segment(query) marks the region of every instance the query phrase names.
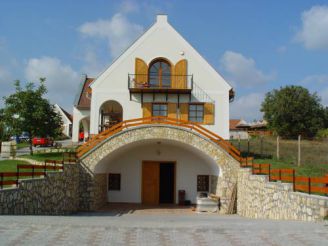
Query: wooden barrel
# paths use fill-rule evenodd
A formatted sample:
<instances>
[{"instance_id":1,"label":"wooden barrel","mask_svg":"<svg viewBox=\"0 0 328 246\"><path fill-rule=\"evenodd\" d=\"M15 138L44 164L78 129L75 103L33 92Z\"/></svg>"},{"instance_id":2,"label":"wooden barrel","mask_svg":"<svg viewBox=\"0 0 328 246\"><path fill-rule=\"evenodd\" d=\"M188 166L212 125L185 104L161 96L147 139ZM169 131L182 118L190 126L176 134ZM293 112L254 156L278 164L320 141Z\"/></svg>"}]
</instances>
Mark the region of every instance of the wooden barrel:
<instances>
[{"instance_id":1,"label":"wooden barrel","mask_svg":"<svg viewBox=\"0 0 328 246\"><path fill-rule=\"evenodd\" d=\"M14 157L16 156L16 142L14 141L5 141L7 142L2 142L1 145L1 157L5 158Z\"/></svg>"}]
</instances>

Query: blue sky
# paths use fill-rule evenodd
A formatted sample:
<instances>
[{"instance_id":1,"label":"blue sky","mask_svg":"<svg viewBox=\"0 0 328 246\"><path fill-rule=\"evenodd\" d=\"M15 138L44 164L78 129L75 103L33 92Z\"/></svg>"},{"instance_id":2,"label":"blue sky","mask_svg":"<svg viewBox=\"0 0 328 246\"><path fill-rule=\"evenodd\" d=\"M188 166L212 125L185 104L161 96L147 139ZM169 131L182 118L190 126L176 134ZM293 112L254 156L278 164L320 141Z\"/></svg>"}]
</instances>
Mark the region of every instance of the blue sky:
<instances>
[{"instance_id":1,"label":"blue sky","mask_svg":"<svg viewBox=\"0 0 328 246\"><path fill-rule=\"evenodd\" d=\"M236 89L236 99L231 105L231 117L251 120L262 117L258 109L266 91L286 85L293 84L305 86L313 92L317 91L325 105L328 105L328 1L262 1L258 0L246 1L139 1L135 0L117 1L94 0L90 1L66 0L49 1L41 0L1 0L0 5L1 14L0 19L0 97L12 92L14 79L19 79L23 82L36 81L40 77L48 77L48 96L53 103L58 103L70 112L82 73L94 76L106 68L118 54L154 22L156 13L167 13L170 22Z\"/></svg>"}]
</instances>

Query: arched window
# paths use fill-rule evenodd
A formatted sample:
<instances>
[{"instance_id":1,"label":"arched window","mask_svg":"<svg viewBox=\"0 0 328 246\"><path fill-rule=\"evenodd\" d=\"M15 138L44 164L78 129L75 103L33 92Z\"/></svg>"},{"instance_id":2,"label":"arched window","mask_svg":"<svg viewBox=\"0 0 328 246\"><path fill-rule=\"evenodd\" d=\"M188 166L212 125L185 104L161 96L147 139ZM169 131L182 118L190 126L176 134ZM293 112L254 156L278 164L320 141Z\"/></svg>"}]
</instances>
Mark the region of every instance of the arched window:
<instances>
[{"instance_id":1,"label":"arched window","mask_svg":"<svg viewBox=\"0 0 328 246\"><path fill-rule=\"evenodd\" d=\"M157 59L151 63L149 67L149 81L150 87L170 87L171 85L171 66L168 62L163 59Z\"/></svg>"}]
</instances>

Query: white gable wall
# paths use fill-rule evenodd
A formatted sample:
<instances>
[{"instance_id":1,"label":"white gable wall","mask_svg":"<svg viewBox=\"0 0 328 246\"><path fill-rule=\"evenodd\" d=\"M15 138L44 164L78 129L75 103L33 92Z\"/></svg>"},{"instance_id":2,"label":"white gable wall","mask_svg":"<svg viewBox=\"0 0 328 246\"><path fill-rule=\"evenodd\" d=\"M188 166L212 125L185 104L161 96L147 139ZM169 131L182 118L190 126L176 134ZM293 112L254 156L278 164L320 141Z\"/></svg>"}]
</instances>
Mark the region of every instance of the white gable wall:
<instances>
[{"instance_id":1,"label":"white gable wall","mask_svg":"<svg viewBox=\"0 0 328 246\"><path fill-rule=\"evenodd\" d=\"M231 88L226 82L165 20L165 16L160 16L159 20L138 40L124 53L102 74L96 80L92 85L91 120L90 133L94 134L98 133L99 117L99 110L102 104L108 100L116 100L123 106L123 120L142 117L142 111L139 95L135 96L130 102L128 86L128 73L133 74L135 69L135 58L138 57L144 60L147 64L154 59L158 57L165 57L175 64L182 59L187 59L187 64L188 74L193 74L194 82L208 94L215 102L215 125L206 126L220 135L225 138L229 138L229 91ZM157 95L155 101L164 101L165 96ZM177 101L176 95L169 95L169 101ZM148 96L144 96L144 101L152 101L152 95ZM187 96L180 100L180 102L188 102ZM180 54L184 51L184 55Z\"/></svg>"},{"instance_id":2,"label":"white gable wall","mask_svg":"<svg viewBox=\"0 0 328 246\"><path fill-rule=\"evenodd\" d=\"M55 104L55 111L60 114L62 122L62 133L67 136L69 136L69 133L70 125L72 125L72 124L71 120L67 118L66 114L63 112L59 106L60 105Z\"/></svg>"}]
</instances>

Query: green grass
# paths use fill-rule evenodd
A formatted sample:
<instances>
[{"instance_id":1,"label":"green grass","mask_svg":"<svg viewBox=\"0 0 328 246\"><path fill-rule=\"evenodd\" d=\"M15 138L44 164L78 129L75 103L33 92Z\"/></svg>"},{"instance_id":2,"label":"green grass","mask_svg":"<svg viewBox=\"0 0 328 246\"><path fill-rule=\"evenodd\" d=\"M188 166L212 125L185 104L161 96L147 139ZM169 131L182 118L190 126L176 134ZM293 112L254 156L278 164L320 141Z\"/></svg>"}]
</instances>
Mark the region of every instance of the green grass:
<instances>
[{"instance_id":1,"label":"green grass","mask_svg":"<svg viewBox=\"0 0 328 246\"><path fill-rule=\"evenodd\" d=\"M29 147L29 143L27 142L23 142L19 143L15 146L17 146L17 149L26 148L24 147Z\"/></svg>"},{"instance_id":2,"label":"green grass","mask_svg":"<svg viewBox=\"0 0 328 246\"><path fill-rule=\"evenodd\" d=\"M322 176L328 173L328 141L306 140L301 140L301 165L299 168L297 165L298 145L297 140L290 140L280 139L280 158L279 162L276 158L277 144L276 137L268 136L264 136L262 142L260 137L250 139L249 155L255 158L254 163L268 163L272 164L272 168L295 168L297 175L308 176ZM240 143L236 140L232 140L231 143L240 150L244 156L248 156L248 145L247 140L241 140Z\"/></svg>"},{"instance_id":3,"label":"green grass","mask_svg":"<svg viewBox=\"0 0 328 246\"><path fill-rule=\"evenodd\" d=\"M271 165L271 169L276 169L291 168L295 169L296 173L296 175L300 176L317 177L323 176L327 174L328 174L328 166L326 165L318 166L320 165L303 165L299 167L296 165L290 162L286 161L280 161L273 159L254 159L254 163L270 163Z\"/></svg>"},{"instance_id":4,"label":"green grass","mask_svg":"<svg viewBox=\"0 0 328 246\"><path fill-rule=\"evenodd\" d=\"M17 164L27 164L29 163L25 161L11 160L4 160L0 161L0 172L16 172L17 170Z\"/></svg>"},{"instance_id":5,"label":"green grass","mask_svg":"<svg viewBox=\"0 0 328 246\"><path fill-rule=\"evenodd\" d=\"M20 157L31 159L37 161L45 161L46 159L57 160L62 160L63 158L63 153L35 153L32 155L24 155Z\"/></svg>"}]
</instances>

